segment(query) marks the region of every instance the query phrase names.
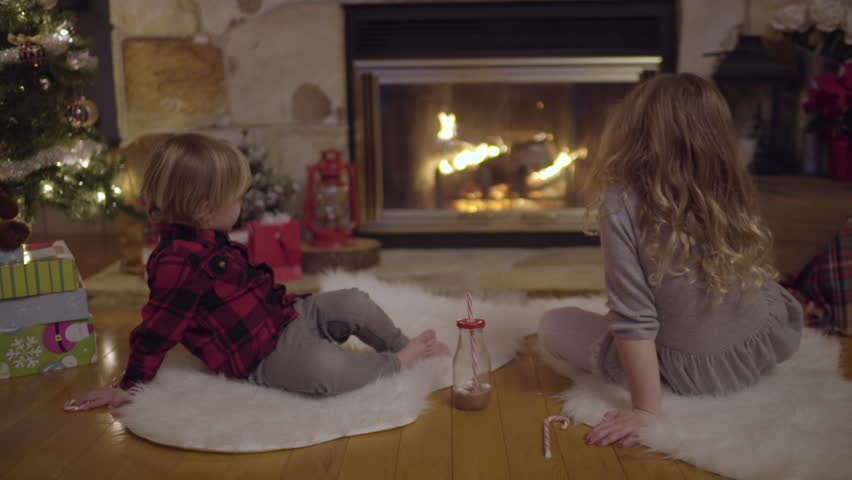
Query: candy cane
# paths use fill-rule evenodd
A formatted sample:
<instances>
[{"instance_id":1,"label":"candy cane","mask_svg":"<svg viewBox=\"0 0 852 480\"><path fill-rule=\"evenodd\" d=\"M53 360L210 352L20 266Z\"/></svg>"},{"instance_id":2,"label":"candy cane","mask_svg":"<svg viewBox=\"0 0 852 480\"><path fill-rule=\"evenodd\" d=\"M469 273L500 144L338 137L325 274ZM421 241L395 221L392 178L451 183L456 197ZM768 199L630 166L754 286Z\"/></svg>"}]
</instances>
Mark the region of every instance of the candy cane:
<instances>
[{"instance_id":1,"label":"candy cane","mask_svg":"<svg viewBox=\"0 0 852 480\"><path fill-rule=\"evenodd\" d=\"M475 338L473 329L470 329L470 339L472 360L473 382L475 392L480 392L481 388L478 376L478 369L477 354ZM472 324L474 320L472 308L472 296L470 292L466 292L466 298L468 314L468 322Z\"/></svg>"},{"instance_id":2,"label":"candy cane","mask_svg":"<svg viewBox=\"0 0 852 480\"><path fill-rule=\"evenodd\" d=\"M551 458L550 438L550 434L549 425L551 421L558 421L562 422L561 430L565 430L570 424L570 419L562 416L550 416L545 419L543 427L544 437L544 454L545 458Z\"/></svg>"}]
</instances>

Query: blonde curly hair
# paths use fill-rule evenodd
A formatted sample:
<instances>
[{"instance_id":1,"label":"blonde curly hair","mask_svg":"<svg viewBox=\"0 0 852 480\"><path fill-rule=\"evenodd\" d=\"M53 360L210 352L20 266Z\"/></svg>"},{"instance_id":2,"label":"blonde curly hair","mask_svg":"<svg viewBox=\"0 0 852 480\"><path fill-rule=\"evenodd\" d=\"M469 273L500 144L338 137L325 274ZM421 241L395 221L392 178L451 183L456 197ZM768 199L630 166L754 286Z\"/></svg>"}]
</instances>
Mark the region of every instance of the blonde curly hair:
<instances>
[{"instance_id":1,"label":"blonde curly hair","mask_svg":"<svg viewBox=\"0 0 852 480\"><path fill-rule=\"evenodd\" d=\"M182 223L198 227L203 226L213 212L240 198L251 184L252 177L247 159L233 145L223 140L198 134L186 133L172 136L160 144L153 153L143 178L141 196L146 203L146 210L153 223Z\"/></svg>"},{"instance_id":2,"label":"blonde curly hair","mask_svg":"<svg viewBox=\"0 0 852 480\"><path fill-rule=\"evenodd\" d=\"M659 74L637 85L611 113L603 133L587 186L593 200L587 209L588 218L599 224L604 193L611 187L633 192L637 197L642 248L657 265L657 274L650 280L657 283L664 274L679 275L691 273L690 265L697 266L693 280L704 280L709 295L718 303L733 288L748 289L759 288L767 281L778 276L771 259L771 235L757 212L754 188L736 135L728 104L714 84L693 74Z\"/></svg>"}]
</instances>

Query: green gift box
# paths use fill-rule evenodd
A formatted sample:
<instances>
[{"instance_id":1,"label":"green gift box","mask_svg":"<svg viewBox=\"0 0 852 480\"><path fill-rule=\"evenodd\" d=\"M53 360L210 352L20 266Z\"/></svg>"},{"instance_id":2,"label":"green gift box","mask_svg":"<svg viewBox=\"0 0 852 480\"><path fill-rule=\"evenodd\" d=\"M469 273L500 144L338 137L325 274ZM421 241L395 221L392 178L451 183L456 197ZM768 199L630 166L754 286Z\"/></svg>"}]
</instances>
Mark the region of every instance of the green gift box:
<instances>
[{"instance_id":1,"label":"green gift box","mask_svg":"<svg viewBox=\"0 0 852 480\"><path fill-rule=\"evenodd\" d=\"M59 240L54 242L39 244L26 245L23 254L23 263L0 264L0 300L63 292L76 290L82 285L75 261L69 250L63 241Z\"/></svg>"},{"instance_id":2,"label":"green gift box","mask_svg":"<svg viewBox=\"0 0 852 480\"><path fill-rule=\"evenodd\" d=\"M9 329L0 329L0 380L24 375L79 366L96 362L98 358L96 339L94 329L94 321L91 317L85 320L68 321L46 324L37 324L13 330Z\"/></svg>"}]
</instances>

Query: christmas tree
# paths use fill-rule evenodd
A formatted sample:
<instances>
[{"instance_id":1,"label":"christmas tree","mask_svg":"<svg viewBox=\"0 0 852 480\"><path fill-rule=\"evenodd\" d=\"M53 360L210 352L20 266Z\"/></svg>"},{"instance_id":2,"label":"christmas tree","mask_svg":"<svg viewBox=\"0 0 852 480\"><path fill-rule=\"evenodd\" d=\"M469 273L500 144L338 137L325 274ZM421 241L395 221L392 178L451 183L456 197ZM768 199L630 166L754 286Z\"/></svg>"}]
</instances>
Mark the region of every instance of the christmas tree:
<instances>
[{"instance_id":1,"label":"christmas tree","mask_svg":"<svg viewBox=\"0 0 852 480\"><path fill-rule=\"evenodd\" d=\"M298 187L288 176L276 174L267 163L267 152L265 148L249 142L247 136L247 131L243 129L243 137L239 148L249 161L252 178L252 183L249 189L244 195L241 210L241 214L236 226L241 227L250 222L262 220L265 215L270 214L274 216L288 214L291 209L290 203Z\"/></svg>"},{"instance_id":2,"label":"christmas tree","mask_svg":"<svg viewBox=\"0 0 852 480\"><path fill-rule=\"evenodd\" d=\"M19 202L24 219L32 219L34 207L40 204L58 207L74 218L84 218L111 212L122 206L119 197L121 190L112 183L120 166L118 161L108 161L104 141L95 127L99 113L95 104L81 95L81 89L93 82L98 60L89 53L85 40L75 35L75 15L57 8L58 0L0 0L0 187Z\"/></svg>"}]
</instances>

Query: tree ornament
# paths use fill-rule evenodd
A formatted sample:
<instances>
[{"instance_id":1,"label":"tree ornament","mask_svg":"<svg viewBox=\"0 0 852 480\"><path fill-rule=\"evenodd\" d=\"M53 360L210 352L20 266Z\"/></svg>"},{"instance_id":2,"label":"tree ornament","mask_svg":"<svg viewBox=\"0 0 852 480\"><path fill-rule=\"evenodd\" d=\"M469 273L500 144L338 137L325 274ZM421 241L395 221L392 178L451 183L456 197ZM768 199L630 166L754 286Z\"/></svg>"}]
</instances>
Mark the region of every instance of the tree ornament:
<instances>
[{"instance_id":1,"label":"tree ornament","mask_svg":"<svg viewBox=\"0 0 852 480\"><path fill-rule=\"evenodd\" d=\"M48 75L42 75L38 77L38 82L42 89L42 90L46 91L50 89L52 85L52 81Z\"/></svg>"},{"instance_id":2,"label":"tree ornament","mask_svg":"<svg viewBox=\"0 0 852 480\"><path fill-rule=\"evenodd\" d=\"M30 64L32 67L37 68L41 67L46 61L47 55L44 47L40 44L28 41L19 46L18 55L21 62Z\"/></svg>"},{"instance_id":3,"label":"tree ornament","mask_svg":"<svg viewBox=\"0 0 852 480\"><path fill-rule=\"evenodd\" d=\"M99 117L99 112L97 107L94 102L84 97L80 97L67 107L66 112L66 118L72 126L76 128L93 126L97 121Z\"/></svg>"}]
</instances>

